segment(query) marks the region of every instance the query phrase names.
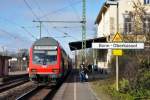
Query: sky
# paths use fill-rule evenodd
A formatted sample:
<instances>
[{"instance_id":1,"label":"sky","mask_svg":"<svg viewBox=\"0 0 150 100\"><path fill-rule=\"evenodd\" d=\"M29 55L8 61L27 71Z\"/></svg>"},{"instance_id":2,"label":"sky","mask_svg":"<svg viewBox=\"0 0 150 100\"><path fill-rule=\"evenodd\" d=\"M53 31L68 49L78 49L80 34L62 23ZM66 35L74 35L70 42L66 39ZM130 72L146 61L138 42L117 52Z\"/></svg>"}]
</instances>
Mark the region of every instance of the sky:
<instances>
[{"instance_id":1,"label":"sky","mask_svg":"<svg viewBox=\"0 0 150 100\"><path fill-rule=\"evenodd\" d=\"M25 48L27 49L31 47L33 42L37 39L39 38L40 31L39 28L39 23L35 22L33 22L33 20L54 21L60 20L71 21L81 21L82 19L82 0L0 0L0 51L4 49L10 51L15 51L21 48ZM81 23L70 23L72 24L64 23L42 23L42 37L53 37L60 42L60 43L68 53L70 52L68 43L70 42L83 40L82 39L82 34ZM86 0L86 16L87 24L86 22L87 34L87 39L92 38L96 35L95 34L96 27L94 23L101 7L104 1L105 0Z\"/></svg>"}]
</instances>

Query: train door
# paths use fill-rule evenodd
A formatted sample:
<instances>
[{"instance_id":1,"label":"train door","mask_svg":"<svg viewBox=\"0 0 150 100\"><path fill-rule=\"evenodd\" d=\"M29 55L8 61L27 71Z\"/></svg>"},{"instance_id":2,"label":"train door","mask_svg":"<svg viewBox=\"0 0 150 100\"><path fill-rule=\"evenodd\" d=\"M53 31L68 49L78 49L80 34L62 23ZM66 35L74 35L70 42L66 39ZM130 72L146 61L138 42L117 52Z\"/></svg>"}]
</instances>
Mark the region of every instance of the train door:
<instances>
[{"instance_id":1,"label":"train door","mask_svg":"<svg viewBox=\"0 0 150 100\"><path fill-rule=\"evenodd\" d=\"M64 75L64 70L65 72L64 65L64 55L62 50L61 53L61 72L63 77Z\"/></svg>"}]
</instances>

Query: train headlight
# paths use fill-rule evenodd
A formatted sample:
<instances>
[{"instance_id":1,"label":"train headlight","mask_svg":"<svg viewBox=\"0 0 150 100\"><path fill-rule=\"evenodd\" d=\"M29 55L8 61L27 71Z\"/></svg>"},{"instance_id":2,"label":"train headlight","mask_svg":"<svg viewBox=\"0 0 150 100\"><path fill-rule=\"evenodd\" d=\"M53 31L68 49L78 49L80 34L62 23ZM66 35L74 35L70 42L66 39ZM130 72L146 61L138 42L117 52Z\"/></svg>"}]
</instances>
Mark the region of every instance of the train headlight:
<instances>
[{"instance_id":1,"label":"train headlight","mask_svg":"<svg viewBox=\"0 0 150 100\"><path fill-rule=\"evenodd\" d=\"M59 69L52 69L52 73L53 72L55 73L59 71Z\"/></svg>"},{"instance_id":2,"label":"train headlight","mask_svg":"<svg viewBox=\"0 0 150 100\"><path fill-rule=\"evenodd\" d=\"M29 72L29 68L27 68L27 72Z\"/></svg>"},{"instance_id":3,"label":"train headlight","mask_svg":"<svg viewBox=\"0 0 150 100\"><path fill-rule=\"evenodd\" d=\"M38 71L35 69L31 69L31 73L32 71L34 73Z\"/></svg>"}]
</instances>

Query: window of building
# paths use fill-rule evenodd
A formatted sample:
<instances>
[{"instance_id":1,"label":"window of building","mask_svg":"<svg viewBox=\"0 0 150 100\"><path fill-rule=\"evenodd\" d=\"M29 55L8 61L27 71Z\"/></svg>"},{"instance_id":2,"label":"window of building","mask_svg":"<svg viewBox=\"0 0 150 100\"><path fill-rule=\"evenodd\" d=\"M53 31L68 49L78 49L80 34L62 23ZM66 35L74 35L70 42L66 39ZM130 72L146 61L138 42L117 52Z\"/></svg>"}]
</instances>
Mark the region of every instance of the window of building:
<instances>
[{"instance_id":1,"label":"window of building","mask_svg":"<svg viewBox=\"0 0 150 100\"><path fill-rule=\"evenodd\" d=\"M131 17L127 16L129 17L125 17L124 20L124 33L126 34L132 32L132 22Z\"/></svg>"},{"instance_id":2,"label":"window of building","mask_svg":"<svg viewBox=\"0 0 150 100\"><path fill-rule=\"evenodd\" d=\"M134 22L132 17L128 14L124 14L123 18L124 16L124 32L122 33L127 34L132 33L134 30L133 22L134 24ZM144 15L143 21L142 25L143 23L143 25L142 29L143 33L150 33L150 14L145 14L147 15Z\"/></svg>"},{"instance_id":3,"label":"window of building","mask_svg":"<svg viewBox=\"0 0 150 100\"><path fill-rule=\"evenodd\" d=\"M144 4L150 4L150 0L144 0Z\"/></svg>"},{"instance_id":4,"label":"window of building","mask_svg":"<svg viewBox=\"0 0 150 100\"><path fill-rule=\"evenodd\" d=\"M144 19L143 28L144 33L150 33L150 16L146 16Z\"/></svg>"},{"instance_id":5,"label":"window of building","mask_svg":"<svg viewBox=\"0 0 150 100\"><path fill-rule=\"evenodd\" d=\"M114 21L114 17L110 17L110 30L111 34L114 34L114 28L115 30L114 23L115 25Z\"/></svg>"}]
</instances>

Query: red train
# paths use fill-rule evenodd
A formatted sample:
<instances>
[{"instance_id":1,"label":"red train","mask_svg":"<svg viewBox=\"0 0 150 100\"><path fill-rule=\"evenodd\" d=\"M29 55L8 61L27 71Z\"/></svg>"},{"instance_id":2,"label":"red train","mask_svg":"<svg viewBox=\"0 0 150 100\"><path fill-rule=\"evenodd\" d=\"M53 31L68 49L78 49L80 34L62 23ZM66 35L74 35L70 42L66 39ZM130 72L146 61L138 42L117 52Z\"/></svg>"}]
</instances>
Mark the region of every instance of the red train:
<instances>
[{"instance_id":1,"label":"red train","mask_svg":"<svg viewBox=\"0 0 150 100\"><path fill-rule=\"evenodd\" d=\"M29 67L28 72L29 70L29 76L30 80L35 82L38 83L49 83L53 82L56 83L60 80L64 79L64 78L71 69L72 68L72 64L71 60L67 54L66 54L65 50L61 47L60 43L53 38L51 37L44 37L40 39L34 42L34 43L30 49L29 63Z\"/></svg>"}]
</instances>

